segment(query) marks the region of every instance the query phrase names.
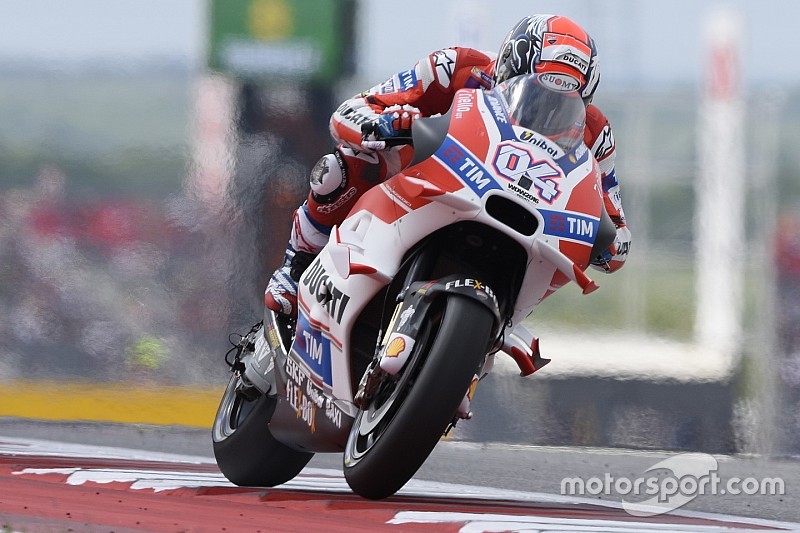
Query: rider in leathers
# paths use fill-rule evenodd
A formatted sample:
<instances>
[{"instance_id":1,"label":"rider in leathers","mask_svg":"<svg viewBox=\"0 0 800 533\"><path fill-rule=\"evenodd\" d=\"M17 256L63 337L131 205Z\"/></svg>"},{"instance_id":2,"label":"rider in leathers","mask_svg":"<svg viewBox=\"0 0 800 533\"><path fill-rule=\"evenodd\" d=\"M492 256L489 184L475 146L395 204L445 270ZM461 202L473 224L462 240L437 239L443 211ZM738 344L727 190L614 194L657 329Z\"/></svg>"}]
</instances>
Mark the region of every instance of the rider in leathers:
<instances>
[{"instance_id":1,"label":"rider in leathers","mask_svg":"<svg viewBox=\"0 0 800 533\"><path fill-rule=\"evenodd\" d=\"M420 60L412 69L401 72L380 84L347 100L336 109L330 120L330 133L340 144L334 152L321 158L311 172L309 199L294 212L292 229L283 265L272 275L265 293L265 304L269 309L291 316L297 315L297 281L304 270L327 242L332 227L341 223L358 199L372 187L391 177L409 164L413 155L413 148L407 145L380 151L368 151L360 146L366 132L369 139L384 139L407 135L415 118L447 113L457 91L463 88L491 87L515 76L535 73L558 88L577 90L587 106L584 141L596 158L601 172L605 207L618 230L614 245L592 260L593 266L606 272L616 271L625 263L631 239L621 204L620 189L614 170L615 144L608 120L591 101L599 80L596 48L590 36L566 16L535 15L519 21L503 42L498 56L472 49L456 47L439 50Z\"/></svg>"}]
</instances>

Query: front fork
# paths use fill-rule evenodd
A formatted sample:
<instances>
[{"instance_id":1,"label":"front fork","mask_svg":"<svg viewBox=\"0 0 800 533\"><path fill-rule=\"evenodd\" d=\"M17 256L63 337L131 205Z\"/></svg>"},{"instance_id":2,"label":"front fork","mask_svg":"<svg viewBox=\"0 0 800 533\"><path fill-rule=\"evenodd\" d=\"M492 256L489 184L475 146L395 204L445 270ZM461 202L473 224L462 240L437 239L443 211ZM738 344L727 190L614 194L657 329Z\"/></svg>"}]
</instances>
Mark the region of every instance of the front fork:
<instances>
[{"instance_id":1,"label":"front fork","mask_svg":"<svg viewBox=\"0 0 800 533\"><path fill-rule=\"evenodd\" d=\"M405 276L402 288L397 295L395 308L386 329L386 334L382 330L379 334L375 354L359 383L358 389L354 397L354 404L362 410L366 410L383 381L387 379L394 379L405 362L413 347L414 339L406 339L411 342L407 350L401 350L405 356L400 365L390 365L384 361L387 357L386 352L389 336L393 333L396 326L398 317L403 312L405 298L412 283L417 280L428 278L433 269L436 259L434 239L429 239L415 252L412 262ZM406 318L409 313L413 314L413 308L405 307ZM399 341L395 340L395 347ZM394 357L399 357L399 353Z\"/></svg>"},{"instance_id":2,"label":"front fork","mask_svg":"<svg viewBox=\"0 0 800 533\"><path fill-rule=\"evenodd\" d=\"M354 399L354 404L362 410L366 410L383 382L388 379L397 379L413 350L416 339L407 333L400 332L413 313L413 305L405 307L401 301L397 306L375 357L368 367L359 383L359 387ZM472 418L472 413L469 408L477 386L478 382L490 372L494 362L494 354L488 354L485 359L481 370L475 374L448 430L455 425L456 420Z\"/></svg>"},{"instance_id":3,"label":"front fork","mask_svg":"<svg viewBox=\"0 0 800 533\"><path fill-rule=\"evenodd\" d=\"M396 306L392 316L376 350L376 355L360 381L358 390L353 401L360 409L366 409L383 381L387 379L396 379L405 367L409 358L413 351L419 334L426 320L430 320L433 304L441 297L456 295L473 299L490 309L495 317L496 326L492 338L496 338L502 323L498 303L492 289L479 280L455 275L432 281L418 281L410 284L406 290L401 292L403 299ZM473 379L458 410L457 418L471 418L469 406L478 381L489 372L493 363L493 357L489 356ZM492 345L487 342L487 351Z\"/></svg>"},{"instance_id":4,"label":"front fork","mask_svg":"<svg viewBox=\"0 0 800 533\"><path fill-rule=\"evenodd\" d=\"M480 280L458 276L451 276L431 281L417 281L430 278L437 255L435 240L430 240L419 250L405 277L403 288L397 296L397 303L386 329L386 333L380 335L374 358L360 380L358 389L354 397L354 404L361 409L366 409L383 381L387 379L396 379L405 365L414 347L417 336L435 298L442 293L455 293L477 300L492 311L496 318L495 338L501 338L499 334L503 324L499 304L493 290ZM511 356L520 368L521 375L528 376L541 368L551 361L541 357L537 338L522 325L518 325L491 348L492 352L500 350ZM453 420L472 418L470 406L478 382L490 373L494 363L494 353L489 353L485 359L482 367L474 376Z\"/></svg>"}]
</instances>

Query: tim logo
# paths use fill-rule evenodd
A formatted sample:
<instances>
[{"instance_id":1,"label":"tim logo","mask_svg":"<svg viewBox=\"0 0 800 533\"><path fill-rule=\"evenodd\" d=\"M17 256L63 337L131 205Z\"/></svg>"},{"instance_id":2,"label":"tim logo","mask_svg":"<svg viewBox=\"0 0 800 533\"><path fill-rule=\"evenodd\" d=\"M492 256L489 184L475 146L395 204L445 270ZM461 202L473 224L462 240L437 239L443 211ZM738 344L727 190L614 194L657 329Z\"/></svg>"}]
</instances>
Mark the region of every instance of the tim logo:
<instances>
[{"instance_id":1,"label":"tim logo","mask_svg":"<svg viewBox=\"0 0 800 533\"><path fill-rule=\"evenodd\" d=\"M529 191L533 185L540 199L551 204L556 200L561 193L557 180L562 177L561 171L546 160L535 160L532 154L528 149L512 143L501 143L498 148L493 161L493 165L498 174Z\"/></svg>"}]
</instances>

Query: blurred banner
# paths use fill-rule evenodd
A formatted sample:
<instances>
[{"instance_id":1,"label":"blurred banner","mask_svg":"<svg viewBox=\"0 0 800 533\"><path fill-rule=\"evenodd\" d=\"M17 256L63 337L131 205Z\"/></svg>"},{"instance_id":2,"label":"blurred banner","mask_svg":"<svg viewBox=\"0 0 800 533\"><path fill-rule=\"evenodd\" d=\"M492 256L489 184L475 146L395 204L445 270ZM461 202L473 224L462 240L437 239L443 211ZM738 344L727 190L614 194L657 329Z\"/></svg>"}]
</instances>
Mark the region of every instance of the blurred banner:
<instances>
[{"instance_id":1,"label":"blurred banner","mask_svg":"<svg viewBox=\"0 0 800 533\"><path fill-rule=\"evenodd\" d=\"M352 40L354 24L352 2L343 0L211 0L210 65L212 69L239 77L278 81L286 79L310 79L320 82L333 82L352 72L351 62L346 61L346 50Z\"/></svg>"}]
</instances>

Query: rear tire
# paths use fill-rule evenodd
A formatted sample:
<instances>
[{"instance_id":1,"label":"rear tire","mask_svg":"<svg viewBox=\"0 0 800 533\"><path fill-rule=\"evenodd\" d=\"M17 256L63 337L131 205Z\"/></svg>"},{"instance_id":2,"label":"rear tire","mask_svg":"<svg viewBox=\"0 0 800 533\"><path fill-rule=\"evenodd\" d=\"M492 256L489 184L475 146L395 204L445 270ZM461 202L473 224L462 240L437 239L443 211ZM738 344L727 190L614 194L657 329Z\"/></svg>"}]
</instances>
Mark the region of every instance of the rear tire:
<instances>
[{"instance_id":1,"label":"rear tire","mask_svg":"<svg viewBox=\"0 0 800 533\"><path fill-rule=\"evenodd\" d=\"M228 385L219 406L212 431L213 447L217 463L224 476L233 483L240 486L275 486L293 479L305 466L315 454L295 450L278 441L272 436L268 424L274 412L277 402L277 398L263 395L254 400L249 400L235 391L242 378L234 375Z\"/></svg>"},{"instance_id":2,"label":"rear tire","mask_svg":"<svg viewBox=\"0 0 800 533\"><path fill-rule=\"evenodd\" d=\"M367 410L359 412L349 436L344 455L344 475L353 491L366 498L381 499L390 496L406 484L428 457L451 421L486 353L494 323L494 316L485 306L471 299L454 295L447 295L439 321L422 328L409 360L398 380L376 395Z\"/></svg>"}]
</instances>

